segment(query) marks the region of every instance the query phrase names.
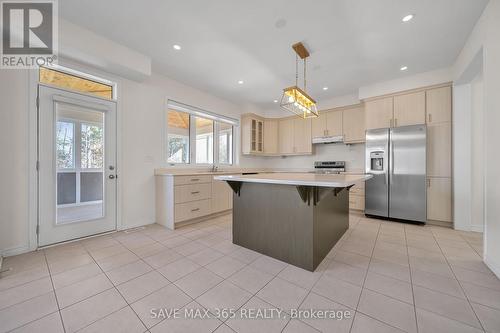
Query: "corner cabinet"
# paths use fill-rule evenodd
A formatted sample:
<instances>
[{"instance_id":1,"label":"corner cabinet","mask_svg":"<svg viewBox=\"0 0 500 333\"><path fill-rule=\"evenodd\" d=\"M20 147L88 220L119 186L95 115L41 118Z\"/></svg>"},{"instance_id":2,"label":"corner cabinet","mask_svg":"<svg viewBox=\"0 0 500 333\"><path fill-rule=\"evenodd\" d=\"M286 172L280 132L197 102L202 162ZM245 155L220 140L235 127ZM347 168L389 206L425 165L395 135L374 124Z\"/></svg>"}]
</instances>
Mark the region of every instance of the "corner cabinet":
<instances>
[{"instance_id":1,"label":"corner cabinet","mask_svg":"<svg viewBox=\"0 0 500 333\"><path fill-rule=\"evenodd\" d=\"M278 119L266 119L264 122L264 154L269 155L274 155L278 154L279 150L278 126Z\"/></svg>"},{"instance_id":2,"label":"corner cabinet","mask_svg":"<svg viewBox=\"0 0 500 333\"><path fill-rule=\"evenodd\" d=\"M256 116L257 115L248 116L250 115L243 115L241 123L241 148L242 154L248 155L253 154L259 155L264 153L264 119Z\"/></svg>"}]
</instances>

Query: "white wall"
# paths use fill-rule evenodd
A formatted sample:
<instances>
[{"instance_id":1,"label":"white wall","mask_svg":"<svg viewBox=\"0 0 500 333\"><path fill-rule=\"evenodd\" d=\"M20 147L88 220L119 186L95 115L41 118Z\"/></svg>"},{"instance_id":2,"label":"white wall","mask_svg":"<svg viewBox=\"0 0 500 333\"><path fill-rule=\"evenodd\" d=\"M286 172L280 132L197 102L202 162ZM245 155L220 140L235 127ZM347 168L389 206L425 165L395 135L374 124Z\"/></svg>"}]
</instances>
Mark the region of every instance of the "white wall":
<instances>
[{"instance_id":1,"label":"white wall","mask_svg":"<svg viewBox=\"0 0 500 333\"><path fill-rule=\"evenodd\" d=\"M471 83L471 157L470 161L471 165L471 225L470 229L474 231L483 231L484 223L484 169L485 165L484 144L484 117L483 106L484 106L483 93L484 89L482 73L481 71Z\"/></svg>"},{"instance_id":2,"label":"white wall","mask_svg":"<svg viewBox=\"0 0 500 333\"><path fill-rule=\"evenodd\" d=\"M410 76L404 76L398 79L380 82L365 86L359 88L359 100L364 99L413 89L442 83L451 82L453 78L452 68L443 68L445 69L440 69L417 74Z\"/></svg>"},{"instance_id":3,"label":"white wall","mask_svg":"<svg viewBox=\"0 0 500 333\"><path fill-rule=\"evenodd\" d=\"M484 95L483 93L484 125L484 138L485 146L484 152L485 160L485 228L484 239L485 243L484 256L485 263L500 277L500 174L498 170L500 163L500 154L498 154L498 144L500 140L500 132L497 127L500 122L500 61L500 42L500 0L490 0L486 8L457 59L453 69L455 80L459 81L466 72L468 67L474 62L476 55L482 52Z\"/></svg>"},{"instance_id":4,"label":"white wall","mask_svg":"<svg viewBox=\"0 0 500 333\"><path fill-rule=\"evenodd\" d=\"M28 88L28 72L15 70L0 70L0 154L2 158L0 164L0 252L7 250L14 250L27 245L28 237L28 198L29 194L28 173L29 156L28 151L28 100L27 96Z\"/></svg>"},{"instance_id":5,"label":"white wall","mask_svg":"<svg viewBox=\"0 0 500 333\"><path fill-rule=\"evenodd\" d=\"M471 88L470 84L463 84L453 86L453 120L452 124L453 142L453 155L453 197L454 203L453 207L454 211L453 215L454 219L454 228L461 230L470 230L471 220L471 175L472 173L470 160L471 158Z\"/></svg>"}]
</instances>

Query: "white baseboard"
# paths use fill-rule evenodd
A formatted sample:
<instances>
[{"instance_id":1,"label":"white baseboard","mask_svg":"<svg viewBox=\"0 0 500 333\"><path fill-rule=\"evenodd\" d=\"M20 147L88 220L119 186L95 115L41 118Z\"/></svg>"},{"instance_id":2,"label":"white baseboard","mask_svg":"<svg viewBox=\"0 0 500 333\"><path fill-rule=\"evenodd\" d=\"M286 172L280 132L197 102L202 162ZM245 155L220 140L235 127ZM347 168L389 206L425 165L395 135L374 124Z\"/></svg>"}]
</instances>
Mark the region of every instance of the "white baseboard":
<instances>
[{"instance_id":1,"label":"white baseboard","mask_svg":"<svg viewBox=\"0 0 500 333\"><path fill-rule=\"evenodd\" d=\"M5 257L7 257L21 254L26 253L31 251L31 248L30 250L29 245L25 245L21 246L12 248L4 249L0 250L0 256Z\"/></svg>"},{"instance_id":2,"label":"white baseboard","mask_svg":"<svg viewBox=\"0 0 500 333\"><path fill-rule=\"evenodd\" d=\"M125 230L135 228L152 224L156 223L155 222L151 222L149 221L147 222L137 223L133 224L129 224L121 225L119 229L117 230Z\"/></svg>"},{"instance_id":3,"label":"white baseboard","mask_svg":"<svg viewBox=\"0 0 500 333\"><path fill-rule=\"evenodd\" d=\"M484 226L482 225L471 225L469 229L471 229L468 231L479 232L484 232Z\"/></svg>"},{"instance_id":4,"label":"white baseboard","mask_svg":"<svg viewBox=\"0 0 500 333\"><path fill-rule=\"evenodd\" d=\"M498 264L489 259L487 256L485 256L484 261L484 262L496 276L500 279L500 264Z\"/></svg>"}]
</instances>

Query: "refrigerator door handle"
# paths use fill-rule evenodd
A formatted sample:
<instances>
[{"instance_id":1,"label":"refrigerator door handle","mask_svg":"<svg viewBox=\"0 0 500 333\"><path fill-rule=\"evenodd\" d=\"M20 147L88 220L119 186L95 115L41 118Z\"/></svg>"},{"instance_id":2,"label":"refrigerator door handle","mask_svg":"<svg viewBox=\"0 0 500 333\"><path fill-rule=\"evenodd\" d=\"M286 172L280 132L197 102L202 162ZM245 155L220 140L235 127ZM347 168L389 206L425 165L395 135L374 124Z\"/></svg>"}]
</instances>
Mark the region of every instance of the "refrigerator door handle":
<instances>
[{"instance_id":1,"label":"refrigerator door handle","mask_svg":"<svg viewBox=\"0 0 500 333\"><path fill-rule=\"evenodd\" d=\"M388 172L389 174L389 185L392 185L393 180L394 168L394 143L391 136L391 138L389 146L389 152L390 156L389 163L390 163Z\"/></svg>"}]
</instances>

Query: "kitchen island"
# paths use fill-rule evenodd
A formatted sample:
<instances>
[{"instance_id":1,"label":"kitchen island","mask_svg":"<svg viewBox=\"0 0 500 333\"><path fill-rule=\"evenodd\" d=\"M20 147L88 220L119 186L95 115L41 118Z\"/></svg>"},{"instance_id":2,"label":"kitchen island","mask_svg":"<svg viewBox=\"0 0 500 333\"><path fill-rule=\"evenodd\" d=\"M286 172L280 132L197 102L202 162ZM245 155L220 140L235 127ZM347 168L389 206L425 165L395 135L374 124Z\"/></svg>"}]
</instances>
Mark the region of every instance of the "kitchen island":
<instances>
[{"instance_id":1,"label":"kitchen island","mask_svg":"<svg viewBox=\"0 0 500 333\"><path fill-rule=\"evenodd\" d=\"M331 249L349 228L349 212L348 191L353 185L370 179L372 175L352 175L301 173L263 173L252 175L220 175L213 179L226 181L233 190L233 243L294 265L313 272Z\"/></svg>"}]
</instances>

